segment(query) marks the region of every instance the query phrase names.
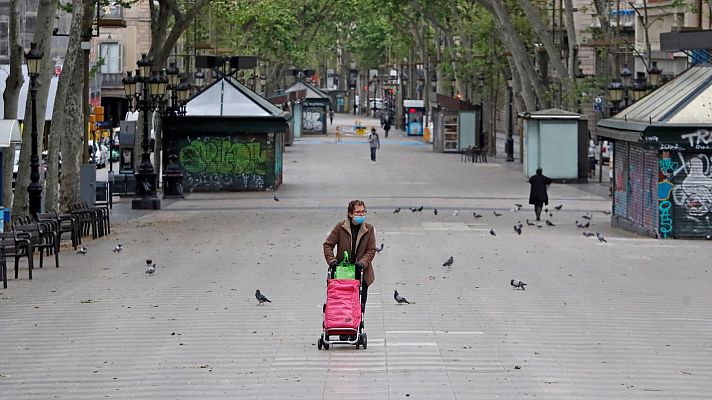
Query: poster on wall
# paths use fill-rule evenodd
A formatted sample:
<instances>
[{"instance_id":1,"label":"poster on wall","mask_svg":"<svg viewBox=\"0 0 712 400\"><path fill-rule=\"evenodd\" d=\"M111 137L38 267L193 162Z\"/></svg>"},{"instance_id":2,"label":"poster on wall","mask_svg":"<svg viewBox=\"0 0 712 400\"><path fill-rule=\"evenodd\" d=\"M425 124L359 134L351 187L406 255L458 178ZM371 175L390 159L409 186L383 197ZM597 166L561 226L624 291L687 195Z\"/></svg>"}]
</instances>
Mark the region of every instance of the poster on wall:
<instances>
[{"instance_id":1,"label":"poster on wall","mask_svg":"<svg viewBox=\"0 0 712 400\"><path fill-rule=\"evenodd\" d=\"M322 103L305 101L302 106L302 128L304 133L326 134L326 106Z\"/></svg>"}]
</instances>

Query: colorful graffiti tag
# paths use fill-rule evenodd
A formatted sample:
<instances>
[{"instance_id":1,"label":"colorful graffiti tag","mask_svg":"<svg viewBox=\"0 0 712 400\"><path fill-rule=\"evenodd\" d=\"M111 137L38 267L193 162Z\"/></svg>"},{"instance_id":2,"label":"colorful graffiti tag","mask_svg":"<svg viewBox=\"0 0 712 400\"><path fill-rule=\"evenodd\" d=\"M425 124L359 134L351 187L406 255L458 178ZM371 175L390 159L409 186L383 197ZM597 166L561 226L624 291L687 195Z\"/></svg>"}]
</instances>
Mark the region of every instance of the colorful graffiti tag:
<instances>
[{"instance_id":1,"label":"colorful graffiti tag","mask_svg":"<svg viewBox=\"0 0 712 400\"><path fill-rule=\"evenodd\" d=\"M268 174L268 152L264 143L258 140L242 141L229 137L208 137L187 138L187 142L182 143L179 154L179 161L185 173L184 183L187 190L239 190L243 189L260 190L265 188L265 179Z\"/></svg>"},{"instance_id":2,"label":"colorful graffiti tag","mask_svg":"<svg viewBox=\"0 0 712 400\"><path fill-rule=\"evenodd\" d=\"M660 236L664 238L670 237L673 232L673 214L684 216L681 220L674 221L690 233L707 233L712 232L712 224L710 220L712 213L712 155L708 154L663 151L659 161L660 165L658 187L659 225ZM673 212L677 209L681 212Z\"/></svg>"}]
</instances>

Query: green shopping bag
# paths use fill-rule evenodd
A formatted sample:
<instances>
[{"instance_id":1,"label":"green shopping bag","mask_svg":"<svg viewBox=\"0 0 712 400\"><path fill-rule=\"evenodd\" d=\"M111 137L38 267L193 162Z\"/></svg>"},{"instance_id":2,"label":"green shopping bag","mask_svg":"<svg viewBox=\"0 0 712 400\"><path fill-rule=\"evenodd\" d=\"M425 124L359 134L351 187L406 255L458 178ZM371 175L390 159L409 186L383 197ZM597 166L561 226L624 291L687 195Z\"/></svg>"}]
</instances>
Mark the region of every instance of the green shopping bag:
<instances>
[{"instance_id":1,"label":"green shopping bag","mask_svg":"<svg viewBox=\"0 0 712 400\"><path fill-rule=\"evenodd\" d=\"M350 263L348 253L344 250L344 258L341 263L336 266L334 277L336 279L355 279L355 265Z\"/></svg>"}]
</instances>

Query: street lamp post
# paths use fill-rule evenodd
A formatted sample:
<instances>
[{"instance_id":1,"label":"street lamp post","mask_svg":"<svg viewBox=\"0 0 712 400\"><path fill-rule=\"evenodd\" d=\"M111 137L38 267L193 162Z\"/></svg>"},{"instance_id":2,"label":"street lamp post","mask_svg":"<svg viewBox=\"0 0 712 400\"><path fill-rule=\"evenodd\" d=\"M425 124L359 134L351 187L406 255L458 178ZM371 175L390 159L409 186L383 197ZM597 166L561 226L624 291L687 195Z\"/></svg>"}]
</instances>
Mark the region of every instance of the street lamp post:
<instances>
[{"instance_id":1,"label":"street lamp post","mask_svg":"<svg viewBox=\"0 0 712 400\"><path fill-rule=\"evenodd\" d=\"M39 159L37 150L38 140L36 106L37 83L37 79L39 75L40 66L43 55L37 48L37 43L31 43L31 49L25 55L30 82L31 105L32 118L31 145L30 183L27 188L29 203L29 211L31 215L36 215L41 212L41 201L43 188L39 181Z\"/></svg>"},{"instance_id":2,"label":"street lamp post","mask_svg":"<svg viewBox=\"0 0 712 400\"><path fill-rule=\"evenodd\" d=\"M453 76L450 80L451 96L449 96L454 98L455 94L454 95L455 90L456 80Z\"/></svg>"},{"instance_id":3,"label":"street lamp post","mask_svg":"<svg viewBox=\"0 0 712 400\"><path fill-rule=\"evenodd\" d=\"M622 80L624 99L624 108L626 108L630 105L629 100L629 90L631 86L631 82L632 72L629 67L628 64L624 64L620 72L620 76Z\"/></svg>"},{"instance_id":4,"label":"street lamp post","mask_svg":"<svg viewBox=\"0 0 712 400\"><path fill-rule=\"evenodd\" d=\"M159 75L157 71L151 71L151 61L147 58L146 54L142 54L142 58L137 62L138 68L135 79L129 74L123 81L125 91L131 101L135 99L136 104L131 108L143 112L143 124L144 134L142 142L142 149L141 162L136 173L136 196L132 201L132 209L160 209L161 202L157 195L157 176L150 158L150 133L148 119L148 113L158 108L166 91L168 80L165 76ZM139 92L137 83L141 84Z\"/></svg>"},{"instance_id":5,"label":"street lamp post","mask_svg":"<svg viewBox=\"0 0 712 400\"><path fill-rule=\"evenodd\" d=\"M657 61L652 61L652 65L651 68L649 68L648 72L650 84L651 89L655 90L658 86L662 72L662 68L661 70L657 65Z\"/></svg>"},{"instance_id":6,"label":"street lamp post","mask_svg":"<svg viewBox=\"0 0 712 400\"><path fill-rule=\"evenodd\" d=\"M620 104L623 98L623 85L620 79L616 78L617 79L613 79L611 83L610 82L607 89L608 91L610 100L612 104L611 111L611 116L613 116L620 111Z\"/></svg>"},{"instance_id":7,"label":"street lamp post","mask_svg":"<svg viewBox=\"0 0 712 400\"><path fill-rule=\"evenodd\" d=\"M478 124L479 126L479 140L478 147L480 147L481 151L488 151L484 147L485 137L483 119L484 121L484 102L485 76L481 73L478 77L479 84L480 90L480 112Z\"/></svg>"}]
</instances>

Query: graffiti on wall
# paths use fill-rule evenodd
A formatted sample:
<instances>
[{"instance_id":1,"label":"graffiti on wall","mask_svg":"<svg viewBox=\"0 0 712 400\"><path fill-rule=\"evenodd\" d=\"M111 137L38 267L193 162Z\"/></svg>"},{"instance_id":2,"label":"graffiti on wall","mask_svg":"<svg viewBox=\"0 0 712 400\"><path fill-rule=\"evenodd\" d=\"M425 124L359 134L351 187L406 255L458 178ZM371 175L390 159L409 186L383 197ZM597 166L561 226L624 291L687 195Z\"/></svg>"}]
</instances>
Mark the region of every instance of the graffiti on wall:
<instances>
[{"instance_id":1,"label":"graffiti on wall","mask_svg":"<svg viewBox=\"0 0 712 400\"><path fill-rule=\"evenodd\" d=\"M320 133L324 131L324 125L326 121L324 109L320 107L320 108L303 107L302 116L302 127L306 130Z\"/></svg>"},{"instance_id":2,"label":"graffiti on wall","mask_svg":"<svg viewBox=\"0 0 712 400\"><path fill-rule=\"evenodd\" d=\"M680 210L679 215L684 215L684 221L679 221L680 223L690 227L689 231L706 232L712 231L712 225L710 221L712 214L712 154L673 152L663 151L660 160L658 187L659 225L661 238L670 237L673 231L672 216L673 211Z\"/></svg>"},{"instance_id":3,"label":"graffiti on wall","mask_svg":"<svg viewBox=\"0 0 712 400\"><path fill-rule=\"evenodd\" d=\"M260 190L265 189L265 179L268 174L268 151L264 142L257 140L242 141L232 137L221 137L207 136L203 137L187 137L187 142L182 143L179 154L179 162L184 171L184 184L187 190L239 190L243 189Z\"/></svg>"}]
</instances>

